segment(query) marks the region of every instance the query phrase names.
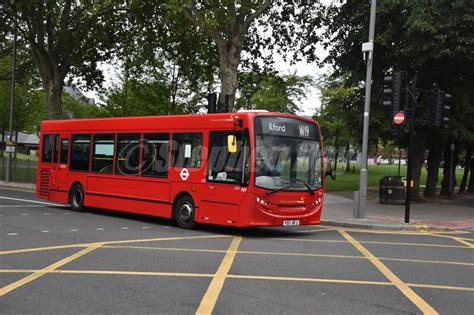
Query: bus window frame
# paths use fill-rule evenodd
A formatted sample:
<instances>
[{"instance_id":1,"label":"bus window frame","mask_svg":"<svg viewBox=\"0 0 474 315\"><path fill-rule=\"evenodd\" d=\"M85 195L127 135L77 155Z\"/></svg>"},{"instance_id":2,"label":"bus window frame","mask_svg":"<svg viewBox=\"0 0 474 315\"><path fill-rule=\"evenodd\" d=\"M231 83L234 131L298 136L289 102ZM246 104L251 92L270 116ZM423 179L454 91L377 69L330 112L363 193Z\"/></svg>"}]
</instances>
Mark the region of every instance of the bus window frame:
<instances>
[{"instance_id":1,"label":"bus window frame","mask_svg":"<svg viewBox=\"0 0 474 315\"><path fill-rule=\"evenodd\" d=\"M251 171L251 155L252 153L251 146L249 129L247 128L241 130L209 130L208 135L208 146L207 151L208 151L206 163L207 165L205 176L206 180L206 183L213 184L228 184L236 186L248 187L250 183ZM211 143L211 135L218 133L230 133L228 134L242 133L242 147L246 147L244 146L247 145L248 153L243 152L244 156L242 161L243 163L242 175L239 181L233 182L226 181L220 180L209 180L208 175L209 168L210 162L210 155L212 150ZM249 166L247 175L245 175L245 155L247 153ZM244 176L245 176L246 182L243 181ZM225 146L225 147L227 151L227 146ZM243 140L246 140L245 143Z\"/></svg>"},{"instance_id":2,"label":"bus window frame","mask_svg":"<svg viewBox=\"0 0 474 315\"><path fill-rule=\"evenodd\" d=\"M175 168L183 168L202 169L204 164L203 159L204 161L203 154L205 135L209 133L205 131L185 131L183 132L172 132L171 134L172 136L170 142L170 148L171 160L170 167ZM196 134L200 135L201 139L201 148L199 157L198 162L199 160L199 166L185 165L177 165L175 160L175 156L174 155L176 150L175 149L175 137L176 135L180 135L183 134ZM193 152L193 148L191 149L192 151L190 152ZM188 159L192 159L192 157Z\"/></svg>"}]
</instances>

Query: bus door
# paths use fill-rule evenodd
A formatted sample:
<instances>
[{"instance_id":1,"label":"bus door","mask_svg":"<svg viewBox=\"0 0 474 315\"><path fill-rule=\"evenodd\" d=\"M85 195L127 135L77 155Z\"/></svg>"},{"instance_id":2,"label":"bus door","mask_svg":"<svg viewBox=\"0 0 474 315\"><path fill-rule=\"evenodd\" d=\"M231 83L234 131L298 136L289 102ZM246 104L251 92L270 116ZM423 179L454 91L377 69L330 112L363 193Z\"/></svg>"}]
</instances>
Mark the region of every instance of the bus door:
<instances>
[{"instance_id":1,"label":"bus door","mask_svg":"<svg viewBox=\"0 0 474 315\"><path fill-rule=\"evenodd\" d=\"M41 154L40 159L41 159L40 168L38 171L37 188L39 195L48 198L50 197L50 190L55 188L56 171L58 167L59 143L59 134L46 134L42 136L41 150Z\"/></svg>"},{"instance_id":2,"label":"bus door","mask_svg":"<svg viewBox=\"0 0 474 315\"><path fill-rule=\"evenodd\" d=\"M63 191L67 191L69 187L67 187L68 181L68 167L69 149L69 145L70 141L69 137L62 136L59 141L59 155L57 167L55 171L55 183L58 189Z\"/></svg>"},{"instance_id":3,"label":"bus door","mask_svg":"<svg viewBox=\"0 0 474 315\"><path fill-rule=\"evenodd\" d=\"M239 206L246 193L249 176L249 148L248 133L240 131L215 131L210 133L209 138L209 149L206 179L207 184L204 187L204 193L201 200L201 207L199 214L201 220L224 225L232 225L236 224L239 216ZM229 149L229 141L234 143L233 148ZM235 137L233 141L231 137Z\"/></svg>"}]
</instances>

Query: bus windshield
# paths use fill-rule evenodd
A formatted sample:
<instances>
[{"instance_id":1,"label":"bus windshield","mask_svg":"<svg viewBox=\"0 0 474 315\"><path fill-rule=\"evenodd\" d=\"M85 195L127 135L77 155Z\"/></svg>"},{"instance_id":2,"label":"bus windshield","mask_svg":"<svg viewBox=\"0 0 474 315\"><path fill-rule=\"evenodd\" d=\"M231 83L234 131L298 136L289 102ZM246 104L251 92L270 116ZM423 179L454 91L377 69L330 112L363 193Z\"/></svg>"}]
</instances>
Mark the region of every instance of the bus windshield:
<instances>
[{"instance_id":1,"label":"bus windshield","mask_svg":"<svg viewBox=\"0 0 474 315\"><path fill-rule=\"evenodd\" d=\"M256 145L255 185L262 188L274 190L287 190L298 191L307 190L308 186L312 189L317 189L322 187L322 159L319 135L316 125L295 119L279 117L257 117L255 125Z\"/></svg>"}]
</instances>

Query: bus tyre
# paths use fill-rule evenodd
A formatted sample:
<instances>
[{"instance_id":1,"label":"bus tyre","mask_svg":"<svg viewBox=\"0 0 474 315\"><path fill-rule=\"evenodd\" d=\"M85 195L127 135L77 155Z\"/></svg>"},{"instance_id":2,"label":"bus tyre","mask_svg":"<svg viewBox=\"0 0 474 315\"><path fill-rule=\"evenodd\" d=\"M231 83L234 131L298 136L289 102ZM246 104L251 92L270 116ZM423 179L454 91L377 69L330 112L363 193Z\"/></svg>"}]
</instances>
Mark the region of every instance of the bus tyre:
<instances>
[{"instance_id":1,"label":"bus tyre","mask_svg":"<svg viewBox=\"0 0 474 315\"><path fill-rule=\"evenodd\" d=\"M74 185L70 192L69 197L69 202L71 206L72 210L79 212L84 211L84 189L83 191L82 185L78 184Z\"/></svg>"},{"instance_id":2,"label":"bus tyre","mask_svg":"<svg viewBox=\"0 0 474 315\"><path fill-rule=\"evenodd\" d=\"M193 199L189 196L183 196L177 201L173 210L174 212L174 217L176 220L179 227L186 229L193 229L195 226L195 208Z\"/></svg>"}]
</instances>

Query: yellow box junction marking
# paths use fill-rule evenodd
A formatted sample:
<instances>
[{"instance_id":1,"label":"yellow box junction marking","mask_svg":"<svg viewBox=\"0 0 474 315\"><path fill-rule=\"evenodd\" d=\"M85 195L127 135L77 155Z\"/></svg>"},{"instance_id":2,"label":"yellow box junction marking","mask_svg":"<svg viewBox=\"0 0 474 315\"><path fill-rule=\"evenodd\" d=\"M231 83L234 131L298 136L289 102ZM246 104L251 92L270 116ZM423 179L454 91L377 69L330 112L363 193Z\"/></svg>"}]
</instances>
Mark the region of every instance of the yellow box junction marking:
<instances>
[{"instance_id":1,"label":"yellow box junction marking","mask_svg":"<svg viewBox=\"0 0 474 315\"><path fill-rule=\"evenodd\" d=\"M227 235L207 235L205 236L201 236L179 237L166 237L146 239L124 240L112 241L108 241L97 243L90 243L76 244L64 245L45 247L34 248L20 249L14 250L0 251L0 255L14 254L21 253L50 250L61 249L73 248L80 247L88 247L93 246L98 244L103 245L118 244L139 243L143 242L166 241L180 240L197 239L222 238L231 237Z\"/></svg>"},{"instance_id":2,"label":"yellow box junction marking","mask_svg":"<svg viewBox=\"0 0 474 315\"><path fill-rule=\"evenodd\" d=\"M50 265L45 268L38 271L25 277L6 286L0 289L0 296L3 296L8 293L20 287L33 281L54 270L96 249L102 245L98 244L93 246L86 248L72 255Z\"/></svg>"},{"instance_id":3,"label":"yellow box junction marking","mask_svg":"<svg viewBox=\"0 0 474 315\"><path fill-rule=\"evenodd\" d=\"M223 259L220 266L216 272L201 302L196 314L211 314L214 308L227 276L229 272L235 257L238 248L242 239L241 237L234 237L232 242L228 249L226 254Z\"/></svg>"},{"instance_id":4,"label":"yellow box junction marking","mask_svg":"<svg viewBox=\"0 0 474 315\"><path fill-rule=\"evenodd\" d=\"M419 296L406 284L399 278L388 268L376 257L368 250L364 247L356 240L345 231L340 230L341 235L346 239L358 250L365 256L369 259L372 264L391 282L414 304L425 314L438 314L436 310L433 308L425 301Z\"/></svg>"},{"instance_id":5,"label":"yellow box junction marking","mask_svg":"<svg viewBox=\"0 0 474 315\"><path fill-rule=\"evenodd\" d=\"M63 269L59 270L54 270L47 272L53 274L105 275L132 276L185 277L212 278L216 275L214 274L183 273L173 272L154 272L102 270L68 270ZM395 286L392 282L387 282L358 280L342 279L318 278L288 277L250 275L238 275L228 274L226 278L236 279L253 280L285 281L325 283L346 284L377 285L388 286ZM440 285L408 283L408 287L438 289L474 292L474 288L470 287L463 287ZM39 272L42 270L30 269L0 269L0 273L34 273Z\"/></svg>"},{"instance_id":6,"label":"yellow box junction marking","mask_svg":"<svg viewBox=\"0 0 474 315\"><path fill-rule=\"evenodd\" d=\"M474 245L467 241L466 239L458 237L446 235L439 235L435 233L429 233L430 236L432 236L446 238L451 239L460 243L470 248L474 248Z\"/></svg>"}]
</instances>

